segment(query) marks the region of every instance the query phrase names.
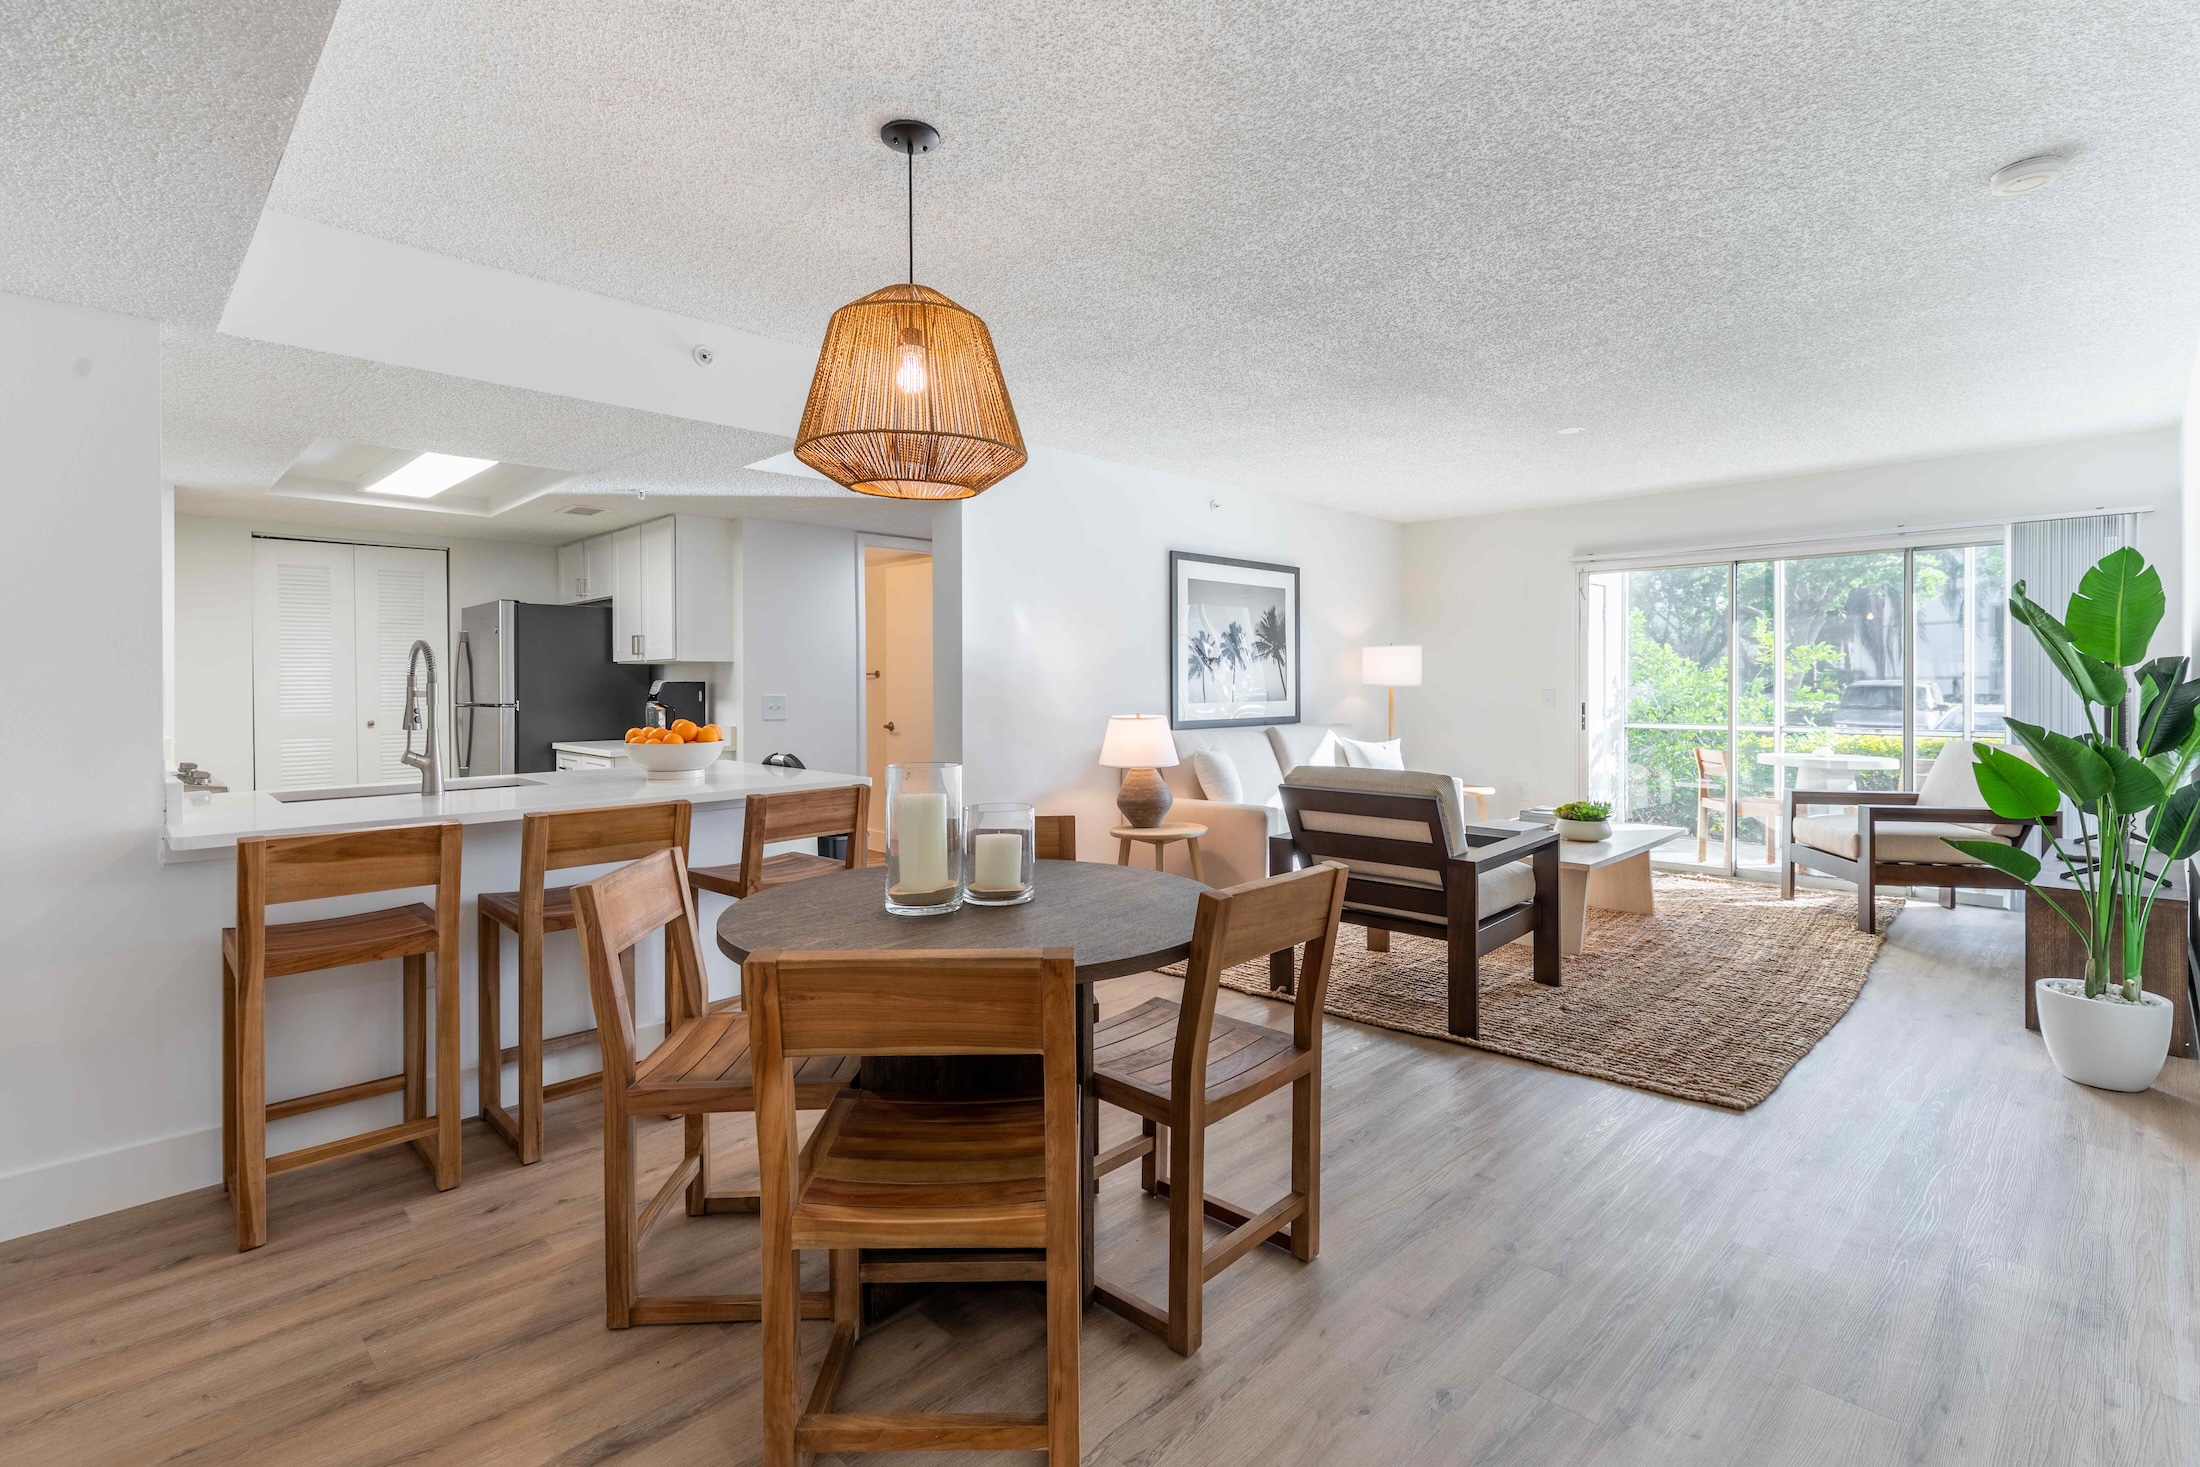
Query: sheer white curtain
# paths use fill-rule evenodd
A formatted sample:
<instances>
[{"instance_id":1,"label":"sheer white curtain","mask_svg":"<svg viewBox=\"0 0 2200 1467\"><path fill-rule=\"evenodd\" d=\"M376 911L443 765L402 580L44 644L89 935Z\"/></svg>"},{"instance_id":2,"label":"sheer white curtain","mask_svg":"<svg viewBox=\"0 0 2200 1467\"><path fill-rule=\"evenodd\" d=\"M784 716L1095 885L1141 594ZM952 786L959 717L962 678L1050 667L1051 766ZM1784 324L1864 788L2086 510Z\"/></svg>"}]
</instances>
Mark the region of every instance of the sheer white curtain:
<instances>
[{"instance_id":1,"label":"sheer white curtain","mask_svg":"<svg viewBox=\"0 0 2200 1467\"><path fill-rule=\"evenodd\" d=\"M2008 577L2011 584L2022 581L2030 599L2061 620L2085 572L2111 550L2136 543L2137 515L2113 514L2016 522L2009 527ZM2013 627L2008 644L2009 674L2009 716L2070 735L2085 731L2084 707L2026 629Z\"/></svg>"}]
</instances>

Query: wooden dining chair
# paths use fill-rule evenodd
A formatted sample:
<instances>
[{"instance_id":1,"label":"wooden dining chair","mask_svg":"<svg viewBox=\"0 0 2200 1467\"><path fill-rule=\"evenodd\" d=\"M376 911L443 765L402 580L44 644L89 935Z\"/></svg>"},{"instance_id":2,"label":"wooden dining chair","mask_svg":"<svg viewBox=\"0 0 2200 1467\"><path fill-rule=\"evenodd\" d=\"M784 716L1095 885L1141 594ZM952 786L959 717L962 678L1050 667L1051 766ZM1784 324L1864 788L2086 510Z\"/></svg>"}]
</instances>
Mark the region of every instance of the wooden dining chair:
<instances>
[{"instance_id":1,"label":"wooden dining chair","mask_svg":"<svg viewBox=\"0 0 2200 1467\"><path fill-rule=\"evenodd\" d=\"M1045 1451L1055 1467L1078 1462L1078 1368L1082 1294L1074 954L1067 948L1042 951L830 953L759 952L745 964L756 1035L758 1120L764 1218L764 1462L791 1467L799 1453L974 1449ZM1044 1279L1047 1323L1046 1410L1040 1414L839 1412L832 1403L860 1328L853 1289L838 1297L834 1336L805 1406L797 1401L797 1268L803 1249L952 1250L893 1265L895 1278ZM949 1101L851 1089L836 1100L797 1156L794 1117L797 1065L846 1051L870 1055L1035 1054L1041 1056L1042 1096ZM1002 1257L954 1256L953 1250L1013 1250Z\"/></svg>"},{"instance_id":2,"label":"wooden dining chair","mask_svg":"<svg viewBox=\"0 0 2200 1467\"><path fill-rule=\"evenodd\" d=\"M222 930L224 1180L234 1205L238 1251L261 1247L266 1240L268 1176L409 1142L428 1166L439 1191L456 1187L461 1180L458 942L462 829L450 823L297 837L241 839L237 849L237 925ZM402 959L403 1061L401 1073L274 1102L266 1102L265 988L271 979L388 959ZM402 1092L402 1120L397 1124L269 1157L266 1153L267 1123L367 1098ZM269 906L420 887L435 888L434 906L418 903L344 916L271 924L266 919ZM427 981L429 957L435 958L435 1104L428 1108Z\"/></svg>"},{"instance_id":3,"label":"wooden dining chair","mask_svg":"<svg viewBox=\"0 0 2200 1467\"><path fill-rule=\"evenodd\" d=\"M745 800L742 859L734 864L690 868L688 880L697 893L708 892L739 900L768 887L837 870L866 866L870 788L868 784L824 790L753 794ZM785 852L767 857L763 848L769 843L845 835L847 854L837 859L806 852Z\"/></svg>"},{"instance_id":4,"label":"wooden dining chair","mask_svg":"<svg viewBox=\"0 0 2200 1467\"><path fill-rule=\"evenodd\" d=\"M1693 751L1697 769L1697 806L1695 824L1698 864L1707 861L1709 824L1712 819L1725 820L1725 797L1731 778L1725 749L1698 747ZM1783 803L1775 796L1747 796L1735 793L1733 823L1750 818L1759 819L1764 829L1766 865L1777 864L1778 835Z\"/></svg>"},{"instance_id":5,"label":"wooden dining chair","mask_svg":"<svg viewBox=\"0 0 2200 1467\"><path fill-rule=\"evenodd\" d=\"M599 1087L601 1069L545 1085L543 1074L546 1054L600 1042L601 1025L547 1038L543 1034L543 938L575 927L571 887L546 887L550 871L629 861L669 848L687 853L693 806L686 800L654 804L526 815L522 825L519 890L482 894L477 900L478 1114L516 1152L521 1165L535 1163L541 1156L543 1107L551 1101ZM516 1045L502 1045L501 932L511 929L518 939ZM502 1066L517 1062L517 1117L502 1106ZM631 1005L633 977L630 966L625 980Z\"/></svg>"},{"instance_id":6,"label":"wooden dining chair","mask_svg":"<svg viewBox=\"0 0 2200 1467\"><path fill-rule=\"evenodd\" d=\"M1042 815L1034 815L1034 860L1077 860L1076 820L1073 815Z\"/></svg>"},{"instance_id":7,"label":"wooden dining chair","mask_svg":"<svg viewBox=\"0 0 2200 1467\"><path fill-rule=\"evenodd\" d=\"M685 859L677 847L667 847L573 891L573 906L603 1046L605 1263L607 1322L612 1329L651 1324L753 1321L762 1317L759 1295L639 1296L638 1281L640 1245L684 1191L687 1214L756 1212L759 1193L713 1192L707 1130L709 1115L755 1110L749 1017L740 1011L705 1009L701 958ZM625 979L628 958L637 943L662 930L669 970L666 1038L647 1056L638 1058L632 1006ZM643 1116L680 1116L685 1128L683 1160L636 1215L636 1118ZM784 1097L792 1107L825 1108L856 1078L859 1062L845 1053L807 1055ZM832 1295L812 1293L799 1300L805 1318L829 1317ZM852 1291L853 1279L840 1279L835 1287Z\"/></svg>"},{"instance_id":8,"label":"wooden dining chair","mask_svg":"<svg viewBox=\"0 0 2200 1467\"><path fill-rule=\"evenodd\" d=\"M1162 1338L1181 1355L1201 1346L1203 1284L1264 1242L1287 1248L1299 1261L1311 1261L1319 1247L1322 1010L1349 872L1342 864L1324 863L1200 896L1182 1004L1156 998L1101 1023L1093 1036L1093 1095L1141 1117L1141 1135L1096 1159L1095 1178L1138 1158L1144 1189L1169 1200L1168 1306L1159 1310L1122 1286L1094 1278L1098 1301ZM1206 1128L1285 1086L1292 1087L1290 1192L1258 1212L1207 1195L1204 1154ZM1216 1014L1220 977L1231 966L1304 945L1296 987L1293 1032L1286 1034ZM1204 1245L1204 1218L1213 1218L1233 1230L1212 1247Z\"/></svg>"}]
</instances>

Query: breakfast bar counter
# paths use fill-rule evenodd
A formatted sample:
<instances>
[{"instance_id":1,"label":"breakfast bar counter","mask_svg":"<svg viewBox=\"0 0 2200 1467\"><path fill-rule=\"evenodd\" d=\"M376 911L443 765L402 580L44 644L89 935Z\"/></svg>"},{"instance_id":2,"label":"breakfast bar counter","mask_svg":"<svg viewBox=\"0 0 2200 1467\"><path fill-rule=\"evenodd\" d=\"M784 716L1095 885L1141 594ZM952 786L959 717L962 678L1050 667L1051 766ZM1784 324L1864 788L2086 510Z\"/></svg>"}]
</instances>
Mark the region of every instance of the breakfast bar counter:
<instances>
[{"instance_id":1,"label":"breakfast bar counter","mask_svg":"<svg viewBox=\"0 0 2200 1467\"><path fill-rule=\"evenodd\" d=\"M527 814L681 799L691 801L699 811L729 803L737 809L750 794L834 788L869 782L864 776L719 760L690 780L649 780L637 766L448 780L444 795L424 798L410 781L373 794L332 793L324 797L300 798L311 792L193 794L171 790L171 810L164 827L161 855L166 862L217 858L232 852L241 837L294 835L454 821L468 827L519 823Z\"/></svg>"}]
</instances>

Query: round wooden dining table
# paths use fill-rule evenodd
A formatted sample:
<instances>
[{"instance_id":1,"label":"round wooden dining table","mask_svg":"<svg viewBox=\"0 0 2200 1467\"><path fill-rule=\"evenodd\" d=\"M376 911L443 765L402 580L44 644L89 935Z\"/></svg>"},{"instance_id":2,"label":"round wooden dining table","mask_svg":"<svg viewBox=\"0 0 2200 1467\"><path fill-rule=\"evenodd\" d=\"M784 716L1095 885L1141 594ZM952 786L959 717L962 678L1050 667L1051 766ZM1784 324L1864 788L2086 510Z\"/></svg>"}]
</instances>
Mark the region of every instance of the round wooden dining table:
<instances>
[{"instance_id":1,"label":"round wooden dining table","mask_svg":"<svg viewBox=\"0 0 2200 1467\"><path fill-rule=\"evenodd\" d=\"M1093 1270L1093 1169L1099 1116L1089 1088L1094 1013L1090 984L1143 972L1189 958L1201 884L1182 877L1134 867L1069 861L1036 861L1031 902L1003 908L966 903L953 913L916 917L892 915L884 909L884 867L856 868L788 882L733 903L717 920L717 947L737 964L758 951L1012 950L1066 947L1073 949L1080 988L1077 1059L1083 1211L1083 1270L1089 1300ZM1040 1070L1035 1056L971 1056L963 1057L865 1057L859 1082L865 1089L963 1095L1038 1092Z\"/></svg>"}]
</instances>

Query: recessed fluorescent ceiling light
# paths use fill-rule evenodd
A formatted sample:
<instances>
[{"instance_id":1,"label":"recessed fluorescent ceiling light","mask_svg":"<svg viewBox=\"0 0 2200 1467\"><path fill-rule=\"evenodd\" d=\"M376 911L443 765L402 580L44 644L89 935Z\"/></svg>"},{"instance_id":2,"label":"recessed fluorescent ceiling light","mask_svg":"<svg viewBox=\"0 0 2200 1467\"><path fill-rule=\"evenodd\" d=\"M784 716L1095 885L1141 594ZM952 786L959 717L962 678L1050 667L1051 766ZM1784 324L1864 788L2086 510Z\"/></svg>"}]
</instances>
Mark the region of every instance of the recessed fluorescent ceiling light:
<instances>
[{"instance_id":1,"label":"recessed fluorescent ceiling light","mask_svg":"<svg viewBox=\"0 0 2200 1467\"><path fill-rule=\"evenodd\" d=\"M365 488L368 493L417 498L433 497L495 465L499 461L425 452Z\"/></svg>"},{"instance_id":2,"label":"recessed fluorescent ceiling light","mask_svg":"<svg viewBox=\"0 0 2200 1467\"><path fill-rule=\"evenodd\" d=\"M1571 426L1562 428L1557 431L1560 436L1572 436L1580 434L1586 430L1582 427L1578 426Z\"/></svg>"}]
</instances>

